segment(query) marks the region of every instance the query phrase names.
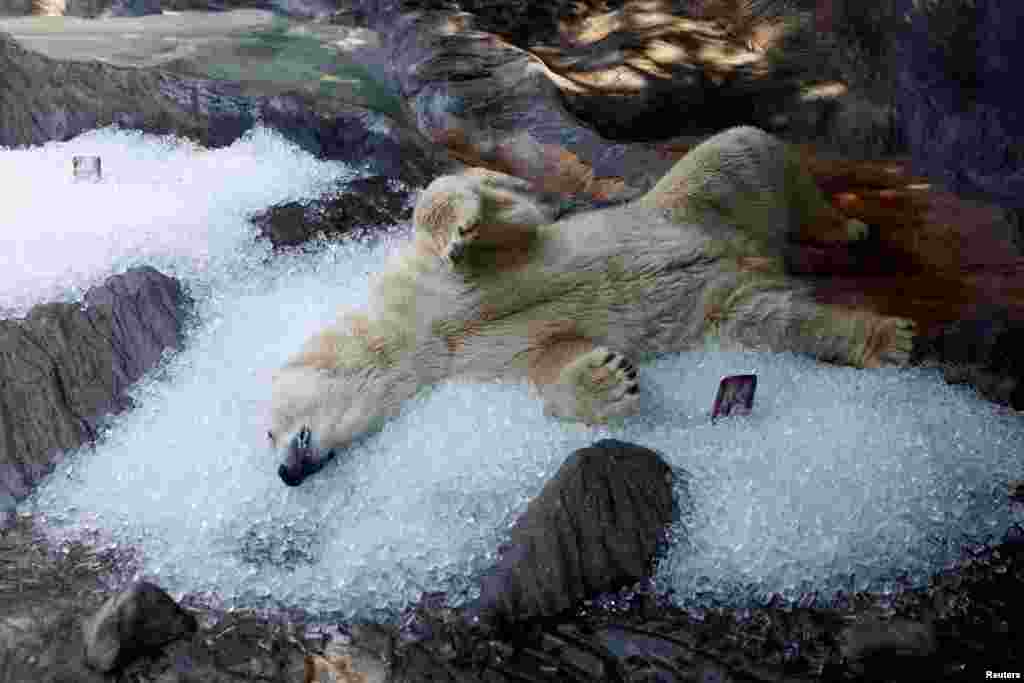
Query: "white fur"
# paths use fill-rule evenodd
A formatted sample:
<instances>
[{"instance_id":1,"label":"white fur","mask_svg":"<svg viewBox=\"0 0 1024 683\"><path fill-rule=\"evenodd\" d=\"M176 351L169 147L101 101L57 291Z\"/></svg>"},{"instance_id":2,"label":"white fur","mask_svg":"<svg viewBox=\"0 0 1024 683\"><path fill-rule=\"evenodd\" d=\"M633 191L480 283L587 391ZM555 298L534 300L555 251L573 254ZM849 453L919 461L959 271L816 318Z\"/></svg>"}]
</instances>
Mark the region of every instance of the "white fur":
<instances>
[{"instance_id":1,"label":"white fur","mask_svg":"<svg viewBox=\"0 0 1024 683\"><path fill-rule=\"evenodd\" d=\"M598 390L576 388L580 374L566 375L572 359L553 351L559 344L576 343L582 353L598 345L632 358L715 345L808 353L823 359L859 366L906 360L913 325L906 321L815 304L806 285L783 273L782 254L795 231L793 216L814 216L824 202L808 178L785 166L785 145L757 129L739 128L717 135L691 151L651 192L630 205L576 215L551 224L548 211L528 193L524 181L479 169L438 179L421 196L414 216L417 238L379 275L372 294L369 317L348 316L316 336L274 380L274 445L286 451L303 425L312 431L314 457L344 446L389 417L419 389L452 377L528 377L551 387L552 414L566 413L566 392ZM607 400L623 398L632 379L621 370L593 376L614 384ZM610 416L629 412L621 406L601 412Z\"/></svg>"}]
</instances>

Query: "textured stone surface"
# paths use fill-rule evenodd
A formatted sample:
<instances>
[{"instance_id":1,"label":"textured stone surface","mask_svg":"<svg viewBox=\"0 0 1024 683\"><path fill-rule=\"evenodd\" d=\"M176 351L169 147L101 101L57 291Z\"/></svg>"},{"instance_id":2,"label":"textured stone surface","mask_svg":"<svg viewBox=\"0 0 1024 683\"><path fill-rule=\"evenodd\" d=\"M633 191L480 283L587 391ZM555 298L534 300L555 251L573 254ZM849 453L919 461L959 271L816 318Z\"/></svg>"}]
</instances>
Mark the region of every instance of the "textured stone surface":
<instances>
[{"instance_id":1,"label":"textured stone surface","mask_svg":"<svg viewBox=\"0 0 1024 683\"><path fill-rule=\"evenodd\" d=\"M253 216L251 220L259 228L261 236L270 239L274 247L295 246L322 234L328 239L346 235L361 237L371 233L374 229L393 225L411 219L413 194L407 186L383 176L372 176L349 181L344 188L327 192L316 199L302 202L287 202L273 206Z\"/></svg>"},{"instance_id":2,"label":"textured stone surface","mask_svg":"<svg viewBox=\"0 0 1024 683\"><path fill-rule=\"evenodd\" d=\"M179 282L143 266L109 278L104 285L86 292L84 305L60 303L41 304L32 308L24 319L0 321L0 489L21 499L44 474L51 470L59 453L86 443L95 436L104 416L128 408L127 387L158 362L165 350L179 347L185 314L185 298Z\"/></svg>"},{"instance_id":3,"label":"textured stone surface","mask_svg":"<svg viewBox=\"0 0 1024 683\"><path fill-rule=\"evenodd\" d=\"M673 518L672 470L658 454L643 447L607 438L572 454L518 519L494 569L483 579L478 607L483 611L511 619L555 615L571 608L583 598L635 583L648 575L656 550Z\"/></svg>"},{"instance_id":4,"label":"textured stone surface","mask_svg":"<svg viewBox=\"0 0 1024 683\"><path fill-rule=\"evenodd\" d=\"M430 146L419 133L380 112L340 101L299 91L281 93L253 94L251 85L182 76L155 69L120 67L98 62L60 61L25 49L8 35L0 32L0 146L38 145L53 140L66 140L87 130L112 124L158 134L174 133L213 148L229 145L261 119L307 151L321 158L346 162L370 172L396 178L411 185L422 185L454 164L444 151Z\"/></svg>"},{"instance_id":5,"label":"textured stone surface","mask_svg":"<svg viewBox=\"0 0 1024 683\"><path fill-rule=\"evenodd\" d=\"M99 610L82 624L84 638L86 662L93 668L102 672L110 672L116 665L127 663L137 656L157 649L172 641L195 632L197 628L196 618L184 611L158 585L145 581L137 581L107 600Z\"/></svg>"},{"instance_id":6,"label":"textured stone surface","mask_svg":"<svg viewBox=\"0 0 1024 683\"><path fill-rule=\"evenodd\" d=\"M447 3L424 0L354 0L353 14L379 33L389 52L389 77L413 113L416 126L429 140L444 146L465 163L486 166L537 182L543 190L596 199L620 199L648 188L696 139L730 124L751 123L802 140L824 135L841 147L883 147L891 141L891 117L857 97L845 98L843 85L814 90L826 77L813 73L826 46L807 41L785 48L786 58L769 58L767 49L747 49L743 41L708 22L689 20L680 6L671 2L629 3L590 4L588 21L571 24L547 44L535 44L549 34L558 7L540 9L529 33L513 30L508 17L527 10L517 3L506 12L495 3L488 11L481 2L456 13ZM776 45L777 31L769 26L767 43Z\"/></svg>"},{"instance_id":7,"label":"textured stone surface","mask_svg":"<svg viewBox=\"0 0 1024 683\"><path fill-rule=\"evenodd\" d=\"M840 634L840 652L854 670L870 679L884 678L889 672L911 668L922 678L933 676L941 679L941 670L932 670L933 662L928 660L935 653L936 643L934 629L929 625L905 619L883 619L870 614L857 619Z\"/></svg>"},{"instance_id":8,"label":"textured stone surface","mask_svg":"<svg viewBox=\"0 0 1024 683\"><path fill-rule=\"evenodd\" d=\"M1024 4L1013 0L955 1L944 5L957 8L955 14L911 12L912 23L896 38L897 72L897 110L918 170L963 196L984 198L1010 208L1024 209L1024 123L1018 81L1024 65L1024 43L1019 40L1020 25L1024 25ZM899 0L898 7L904 12L910 11L910 0Z\"/></svg>"}]
</instances>

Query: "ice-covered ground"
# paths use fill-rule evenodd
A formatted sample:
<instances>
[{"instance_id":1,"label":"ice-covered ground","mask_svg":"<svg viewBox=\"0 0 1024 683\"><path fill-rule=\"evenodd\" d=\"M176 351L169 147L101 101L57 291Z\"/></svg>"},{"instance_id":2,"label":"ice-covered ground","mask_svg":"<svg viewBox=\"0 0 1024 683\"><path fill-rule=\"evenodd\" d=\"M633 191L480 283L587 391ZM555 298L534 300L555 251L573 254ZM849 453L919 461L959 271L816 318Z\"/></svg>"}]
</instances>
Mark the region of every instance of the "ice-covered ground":
<instances>
[{"instance_id":1,"label":"ice-covered ground","mask_svg":"<svg viewBox=\"0 0 1024 683\"><path fill-rule=\"evenodd\" d=\"M687 352L642 366L644 416L615 431L559 424L547 419L522 385L453 383L415 401L397 421L297 489L283 487L265 442L269 373L343 305L363 305L369 277L401 234L377 246L335 245L315 253L266 259L270 250L257 242L244 214L288 198L311 195L317 185L353 173L338 164L320 163L264 130L223 150L208 151L132 133L102 130L65 142L25 151L0 150L0 178L9 192L0 208L0 254L14 257L0 269L0 306L19 313L35 302L70 296L135 263L150 263L185 280L198 303L198 326L189 333L186 349L135 388L138 408L115 419L100 446L69 458L22 508L39 512L70 536L90 529L143 550L143 572L174 594L212 590L230 604L258 605L277 601L350 616L398 607L427 589L468 595L471 575L485 566L508 525L572 450L609 434L654 448L693 475L694 512L683 522L691 542L674 546L659 568L658 581L686 601L698 592L723 597L740 588L758 593L881 587L901 574L917 583L956 555L960 540L998 538L1018 516L1005 503L1005 487L1024 447L1022 422L960 388L946 386L935 372L891 369L866 371L829 367L792 355ZM720 377L747 371L760 376L754 414L710 425L707 417ZM76 154L100 154L106 179L102 184L70 184L70 157Z\"/></svg>"}]
</instances>

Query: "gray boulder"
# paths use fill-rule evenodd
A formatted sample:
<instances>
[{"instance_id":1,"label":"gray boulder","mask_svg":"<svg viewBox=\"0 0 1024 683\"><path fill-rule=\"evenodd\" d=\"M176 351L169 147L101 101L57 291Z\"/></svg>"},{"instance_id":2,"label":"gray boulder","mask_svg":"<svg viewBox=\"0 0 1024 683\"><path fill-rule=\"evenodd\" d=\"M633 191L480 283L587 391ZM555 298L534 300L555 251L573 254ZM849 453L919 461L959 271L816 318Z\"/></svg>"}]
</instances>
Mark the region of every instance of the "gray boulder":
<instances>
[{"instance_id":1,"label":"gray boulder","mask_svg":"<svg viewBox=\"0 0 1024 683\"><path fill-rule=\"evenodd\" d=\"M162 589L152 583L140 581L132 584L125 590L107 600L97 613L83 624L86 660L91 667L102 672L109 672L117 665L126 663L135 655L151 651L197 630L197 623L195 617L181 609Z\"/></svg>"},{"instance_id":2,"label":"gray boulder","mask_svg":"<svg viewBox=\"0 0 1024 683\"><path fill-rule=\"evenodd\" d=\"M575 606L586 597L619 589L648 577L652 562L674 516L672 469L655 451L613 439L606 439L572 453L512 528L511 540L500 549L497 565L483 579L477 608L481 613L514 620L558 614Z\"/></svg>"},{"instance_id":3,"label":"gray boulder","mask_svg":"<svg viewBox=\"0 0 1024 683\"><path fill-rule=\"evenodd\" d=\"M139 267L109 278L103 285L87 291L83 304L51 303L34 306L24 319L0 320L0 377L6 378L0 389L0 495L6 492L19 499L27 495L36 482L52 469L61 453L94 439L105 416L129 407L128 387L159 361L165 349L179 349L184 325L186 299L179 282L149 267Z\"/></svg>"}]
</instances>

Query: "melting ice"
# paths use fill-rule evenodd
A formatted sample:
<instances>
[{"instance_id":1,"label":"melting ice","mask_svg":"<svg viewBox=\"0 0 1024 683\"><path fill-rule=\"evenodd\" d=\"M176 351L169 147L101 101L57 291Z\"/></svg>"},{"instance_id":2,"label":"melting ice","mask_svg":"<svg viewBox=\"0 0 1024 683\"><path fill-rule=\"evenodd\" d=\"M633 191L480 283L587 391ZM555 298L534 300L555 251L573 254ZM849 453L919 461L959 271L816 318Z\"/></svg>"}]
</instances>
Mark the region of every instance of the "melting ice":
<instances>
[{"instance_id":1,"label":"melting ice","mask_svg":"<svg viewBox=\"0 0 1024 683\"><path fill-rule=\"evenodd\" d=\"M508 526L572 450L609 435L655 448L692 476L693 509L677 525L689 540L675 544L658 566L657 582L681 601L745 601L763 594L887 587L899 577L919 584L958 553L959 542L997 539L1021 515L1005 506L1005 480L1020 475L1021 420L922 369L854 371L787 354L687 353L662 358L641 367L645 414L618 430L594 429L547 420L524 386L511 383L448 384L416 400L385 429L297 489L283 487L265 440L270 374L340 307L365 303L368 277L409 230L407 225L374 245L345 244L272 258L244 216L278 201L313 196L326 182L353 177L352 168L316 160L262 128L226 149L206 150L175 140L104 128L65 142L20 151L0 150L0 175L11 192L0 212L0 224L22 228L0 234L0 253L16 253L13 267L0 268L0 308L19 314L38 301L69 298L133 264L148 263L183 279L197 302L197 317L184 349L132 389L139 407L113 419L98 447L73 453L22 507L45 515L58 536L86 537L91 533L141 550L141 573L174 594L213 592L231 606L293 605L344 617L388 613L429 589L471 597L472 576L487 565ZM709 425L708 413L721 376L750 372L759 376L754 413ZM81 153L103 157L104 183L71 185L70 157Z\"/></svg>"}]
</instances>

